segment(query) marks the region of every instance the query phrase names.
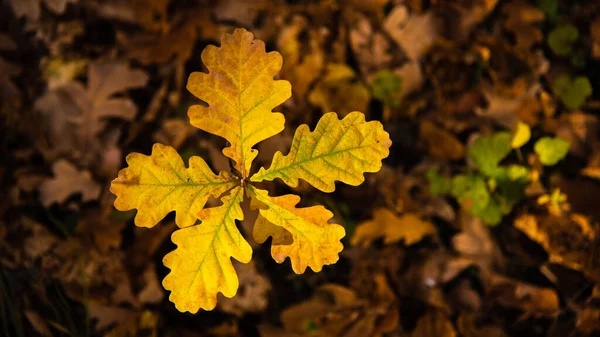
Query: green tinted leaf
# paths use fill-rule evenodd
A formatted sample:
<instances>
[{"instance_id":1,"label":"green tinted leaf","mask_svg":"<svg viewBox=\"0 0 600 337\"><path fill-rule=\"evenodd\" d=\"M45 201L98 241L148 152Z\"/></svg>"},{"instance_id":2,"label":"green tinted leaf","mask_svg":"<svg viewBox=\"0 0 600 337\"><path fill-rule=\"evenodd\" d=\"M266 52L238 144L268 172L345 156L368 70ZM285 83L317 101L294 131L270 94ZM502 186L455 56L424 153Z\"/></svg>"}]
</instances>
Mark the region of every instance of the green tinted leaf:
<instances>
[{"instance_id":1,"label":"green tinted leaf","mask_svg":"<svg viewBox=\"0 0 600 337\"><path fill-rule=\"evenodd\" d=\"M566 156L568 152L570 147L570 143L564 139L557 137L544 137L537 141L534 147L535 151L538 155L542 164L549 166L555 165L557 163Z\"/></svg>"},{"instance_id":2,"label":"green tinted leaf","mask_svg":"<svg viewBox=\"0 0 600 337\"><path fill-rule=\"evenodd\" d=\"M463 207L464 207L474 214L480 214L487 206L490 200L490 194L487 188L487 185L483 177L476 175L457 175L452 181L452 195L456 197Z\"/></svg>"},{"instance_id":3,"label":"green tinted leaf","mask_svg":"<svg viewBox=\"0 0 600 337\"><path fill-rule=\"evenodd\" d=\"M560 76L555 80L553 88L555 93L566 107L571 110L579 109L584 104L586 100L592 93L592 87L588 78L584 76L580 76L573 79L568 75L565 74Z\"/></svg>"},{"instance_id":4,"label":"green tinted leaf","mask_svg":"<svg viewBox=\"0 0 600 337\"><path fill-rule=\"evenodd\" d=\"M558 55L562 56L566 56L571 54L573 45L577 40L579 36L579 32L575 26L568 24L556 27L548 36L548 44L553 51Z\"/></svg>"},{"instance_id":5,"label":"green tinted leaf","mask_svg":"<svg viewBox=\"0 0 600 337\"><path fill-rule=\"evenodd\" d=\"M403 88L403 82L401 77L389 70L383 70L376 73L371 83L372 96L381 101L386 105L392 107L396 107L400 104L400 100Z\"/></svg>"},{"instance_id":6,"label":"green tinted leaf","mask_svg":"<svg viewBox=\"0 0 600 337\"><path fill-rule=\"evenodd\" d=\"M429 182L429 189L431 194L435 196L445 195L450 193L452 189L452 182L448 179L440 175L436 169L431 168L427 171L426 176Z\"/></svg>"},{"instance_id":7,"label":"green tinted leaf","mask_svg":"<svg viewBox=\"0 0 600 337\"><path fill-rule=\"evenodd\" d=\"M545 14L548 21L553 22L555 21L558 15L558 0L538 0L538 7L543 10Z\"/></svg>"},{"instance_id":8,"label":"green tinted leaf","mask_svg":"<svg viewBox=\"0 0 600 337\"><path fill-rule=\"evenodd\" d=\"M492 135L481 136L476 140L468 151L468 154L476 168L480 170L484 174L492 177L498 174L498 164L511 152L511 147L512 135L507 132L499 132Z\"/></svg>"},{"instance_id":9,"label":"green tinted leaf","mask_svg":"<svg viewBox=\"0 0 600 337\"><path fill-rule=\"evenodd\" d=\"M490 226L494 226L499 224L502 220L503 214L501 206L498 201L497 201L492 197L489 202L486 208L476 213L474 211L473 214L482 220L486 224Z\"/></svg>"}]
</instances>

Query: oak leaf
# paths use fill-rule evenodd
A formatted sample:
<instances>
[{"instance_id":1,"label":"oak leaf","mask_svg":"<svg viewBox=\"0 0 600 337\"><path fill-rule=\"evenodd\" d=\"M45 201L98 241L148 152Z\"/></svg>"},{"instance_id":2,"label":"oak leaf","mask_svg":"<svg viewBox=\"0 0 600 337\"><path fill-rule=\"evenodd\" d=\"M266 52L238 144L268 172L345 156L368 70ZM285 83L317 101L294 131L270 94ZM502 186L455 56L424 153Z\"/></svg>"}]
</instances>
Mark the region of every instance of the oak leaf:
<instances>
[{"instance_id":1,"label":"oak leaf","mask_svg":"<svg viewBox=\"0 0 600 337\"><path fill-rule=\"evenodd\" d=\"M251 164L259 152L252 146L283 131L284 115L271 111L291 96L290 82L272 79L281 68L282 60L278 52L265 53L265 44L243 29L237 29L234 33L223 35L221 47L209 46L202 52L202 58L210 73L191 73L187 87L194 95L208 103L208 107L197 105L190 107L188 114L192 125L226 139L231 145L223 150L224 154L235 162L233 172L221 171L217 176L200 157L191 157L188 169L174 148L156 143L150 156L134 153L127 156L128 167L120 171L110 190L117 195L115 207L120 210L138 209L134 224L152 228L171 211L176 212L175 223L182 228L173 233L172 241L179 247L164 257L163 263L172 270L164 279L163 286L171 292L170 299L180 311L212 310L216 305L218 292L232 298L237 292L239 281L231 261L232 257L243 263L249 263L253 251L237 228L236 221L245 219L241 204L246 194L252 207L260 211L253 230L256 241L263 242L271 235L273 258L280 263L289 257L294 271L300 274L308 267L318 272L326 265L336 263L343 246L340 241L346 233L342 226L328 223L333 214L322 206L298 208L299 196L291 195L272 197L265 191L255 188L252 183L280 178L294 187L301 177L326 193L334 190L336 180L353 185L363 183L365 172L377 172L381 167L381 160L388 156L391 140L379 121L366 122L363 113L353 112L340 121L335 113L325 114L312 133L306 124L299 127L292 143L292 149L286 157L278 151L268 171L263 168L254 177L250 173ZM203 208L210 196L221 199L222 206Z\"/></svg>"},{"instance_id":2,"label":"oak leaf","mask_svg":"<svg viewBox=\"0 0 600 337\"><path fill-rule=\"evenodd\" d=\"M291 261L293 270L299 274L304 272L307 267L318 273L323 266L337 262L339 253L343 248L340 241L345 235L345 231L342 226L335 224L328 224L328 220L333 217L333 213L321 206L315 206L297 209L296 205L300 201L300 197L295 195L286 195L278 197L270 197L266 191L249 187L250 192L257 200L268 207L264 209L260 209L260 213L253 230L254 237L259 243L263 243L269 236L273 236L272 247L272 256L280 264L289 256Z\"/></svg>"},{"instance_id":3,"label":"oak leaf","mask_svg":"<svg viewBox=\"0 0 600 337\"><path fill-rule=\"evenodd\" d=\"M289 186L296 187L300 178L306 181L316 188L324 192L333 192L335 188L334 182L338 180L350 185L357 186L364 181L363 172L378 172L381 167L381 159L388 156L391 143L388 133L384 131L381 123L377 121L366 122L362 113L354 111L339 121L335 113L326 113L320 120L312 133L306 124L299 126L295 134L290 152L284 157L279 151L274 156L273 161L268 169L261 168L251 179L254 183L279 178Z\"/></svg>"},{"instance_id":4,"label":"oak leaf","mask_svg":"<svg viewBox=\"0 0 600 337\"><path fill-rule=\"evenodd\" d=\"M197 215L202 222L201 226L194 226L176 231L172 236L172 241L179 247L164 257L163 262L171 271L163 281L163 285L167 290L171 290L170 300L176 304L177 309L194 313L200 308L211 310L216 306L218 291L230 298L236 294L238 286L238 279L230 259L231 256L244 263L248 263L252 256L252 249L236 227L235 220L243 220L243 214L240 204L243 199L243 189L239 186L231 191L230 195L222 198L223 205L202 210Z\"/></svg>"},{"instance_id":5,"label":"oak leaf","mask_svg":"<svg viewBox=\"0 0 600 337\"><path fill-rule=\"evenodd\" d=\"M197 214L204 206L210 195L217 197L235 185L229 172L221 172L218 176L214 174L202 158L194 156L189 159L190 167L186 168L182 159L174 148L157 143L153 147L152 153L149 157L138 153L132 153L127 156L128 168L122 169L111 185L111 192L117 196L114 204L117 209L124 211L138 209L134 224L141 227L153 227L172 210L176 212L176 224L180 227L187 227L192 225L196 222Z\"/></svg>"},{"instance_id":6,"label":"oak leaf","mask_svg":"<svg viewBox=\"0 0 600 337\"><path fill-rule=\"evenodd\" d=\"M264 41L254 40L252 34L238 28L232 35L224 35L221 48L210 45L202 51L202 59L210 73L195 72L190 75L187 86L188 90L198 98L208 103L208 107L197 105L191 106L188 112L191 124L205 131L221 136L230 142L231 146L224 149L223 153L236 162L235 168L240 172L243 178L248 177L251 163L259 152L251 148L261 141L271 137L285 129L283 114L270 112L273 108L281 104L291 96L291 84L283 80L273 80L273 76L280 70L283 62L280 54L276 52L265 53Z\"/></svg>"}]
</instances>

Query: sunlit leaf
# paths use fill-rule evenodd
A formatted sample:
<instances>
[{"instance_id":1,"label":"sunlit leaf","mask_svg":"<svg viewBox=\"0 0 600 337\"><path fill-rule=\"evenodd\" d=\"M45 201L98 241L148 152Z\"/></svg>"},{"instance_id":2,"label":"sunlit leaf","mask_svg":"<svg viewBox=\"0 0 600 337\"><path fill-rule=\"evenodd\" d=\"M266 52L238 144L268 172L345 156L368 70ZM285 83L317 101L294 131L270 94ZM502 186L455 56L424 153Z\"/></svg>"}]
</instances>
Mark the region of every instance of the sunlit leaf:
<instances>
[{"instance_id":1,"label":"sunlit leaf","mask_svg":"<svg viewBox=\"0 0 600 337\"><path fill-rule=\"evenodd\" d=\"M270 197L267 191L254 188L250 186L248 190L257 201L262 204L253 232L255 240L260 243L264 242L269 236L273 236L271 252L275 261L281 263L289 256L293 270L298 274L302 273L309 267L316 272L320 271L323 266L335 263L339 258L338 253L344 248L340 240L345 236L345 230L341 225L328 223L333 214L322 206L316 206L301 208L295 207L301 198L293 194L276 197Z\"/></svg>"},{"instance_id":2,"label":"sunlit leaf","mask_svg":"<svg viewBox=\"0 0 600 337\"><path fill-rule=\"evenodd\" d=\"M178 247L164 257L163 264L172 270L163 281L163 285L166 289L171 291L170 299L180 311L188 311L195 313L201 308L211 311L216 305L218 292L229 298L233 297L236 293L239 285L237 275L231 261L231 256L242 263L248 263L252 256L252 249L236 227L235 220L243 220L243 214L240 204L243 199L243 189L239 186L232 190L230 195L223 197L221 206L204 209L197 214L202 224L181 229L173 233L172 240Z\"/></svg>"},{"instance_id":3,"label":"sunlit leaf","mask_svg":"<svg viewBox=\"0 0 600 337\"><path fill-rule=\"evenodd\" d=\"M313 132L305 125L301 125L296 131L290 152L284 157L280 151L276 153L271 164L268 169L261 168L250 180L254 182L279 178L292 187L296 187L300 178L322 191L331 192L335 190L335 180L354 186L364 182L364 172L378 172L381 167L381 160L388 156L391 143L388 133L384 131L381 123L377 121L366 122L362 113L353 111L340 121L335 113L325 114L320 120Z\"/></svg>"},{"instance_id":4,"label":"sunlit leaf","mask_svg":"<svg viewBox=\"0 0 600 337\"><path fill-rule=\"evenodd\" d=\"M373 219L365 221L358 226L351 240L352 245L360 245L367 246L374 240L379 237L383 237L384 243L389 244L402 241L408 246L418 242L428 235L434 234L436 230L432 223L422 220L416 215L412 213L406 213L398 216L389 210L384 208L378 208L373 213Z\"/></svg>"},{"instance_id":5,"label":"sunlit leaf","mask_svg":"<svg viewBox=\"0 0 600 337\"><path fill-rule=\"evenodd\" d=\"M545 165L550 166L554 165L564 158L567 154L570 147L570 143L564 139L557 137L543 137L537 141L534 147L536 154L538 154L541 163Z\"/></svg>"},{"instance_id":6,"label":"sunlit leaf","mask_svg":"<svg viewBox=\"0 0 600 337\"><path fill-rule=\"evenodd\" d=\"M210 195L218 196L235 185L230 174L222 171L218 176L213 173L203 159L195 156L189 159L190 167L186 168L184 162L174 148L157 143L153 146L152 154L148 156L138 153L132 153L127 156L128 167L120 171L118 177L111 183L111 192L117 196L115 203L116 208L123 211L134 209L138 210L135 220L135 225L143 227L153 227L171 211L176 211L176 222L179 227L185 227L193 225L196 221L196 215L204 206Z\"/></svg>"},{"instance_id":7,"label":"sunlit leaf","mask_svg":"<svg viewBox=\"0 0 600 337\"><path fill-rule=\"evenodd\" d=\"M512 139L511 143L511 147L514 149L520 148L528 142L531 136L531 132L530 128L528 124L522 122L518 122L515 128Z\"/></svg>"},{"instance_id":8,"label":"sunlit leaf","mask_svg":"<svg viewBox=\"0 0 600 337\"><path fill-rule=\"evenodd\" d=\"M253 34L243 29L236 29L233 34L225 34L222 39L220 48L209 44L202 53L202 59L210 73L195 72L190 75L187 86L188 90L198 98L208 103L208 107L196 105L190 107L188 113L191 124L201 129L225 138L232 145L223 150L224 154L236 162L235 168L241 173L244 178L248 177L251 164L259 152L251 148L256 144L282 131L284 127L284 116L279 113L271 113L272 109L281 104L291 96L291 84L283 80L272 80L282 66L282 56L276 52L265 53L265 42L253 39Z\"/></svg>"}]
</instances>

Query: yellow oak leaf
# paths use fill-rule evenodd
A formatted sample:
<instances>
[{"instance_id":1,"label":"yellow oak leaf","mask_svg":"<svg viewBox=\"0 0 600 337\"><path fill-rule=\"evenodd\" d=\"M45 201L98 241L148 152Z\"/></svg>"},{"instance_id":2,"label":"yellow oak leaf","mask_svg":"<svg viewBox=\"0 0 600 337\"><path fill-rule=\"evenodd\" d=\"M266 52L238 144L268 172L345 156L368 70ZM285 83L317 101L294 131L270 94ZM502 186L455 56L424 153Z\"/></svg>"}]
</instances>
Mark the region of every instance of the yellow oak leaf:
<instances>
[{"instance_id":1,"label":"yellow oak leaf","mask_svg":"<svg viewBox=\"0 0 600 337\"><path fill-rule=\"evenodd\" d=\"M299 126L293 139L290 152L284 157L280 151L276 153L271 164L268 169L261 168L256 174L251 177L250 181L257 182L279 178L292 187L298 186L298 179L301 178L323 192L333 192L335 188L335 180L351 185L356 186L364 181L364 172L378 172L382 165L381 160L388 156L391 143L388 133L384 131L381 123L377 121L366 122L363 113L354 111L341 120L337 119L337 114L333 112L323 115L312 133L306 124Z\"/></svg>"},{"instance_id":2,"label":"yellow oak leaf","mask_svg":"<svg viewBox=\"0 0 600 337\"><path fill-rule=\"evenodd\" d=\"M202 209L210 196L218 197L236 184L229 172L221 172L218 176L214 174L202 158L194 156L189 159L189 168L186 168L184 162L174 148L157 143L153 146L151 155L147 156L139 153L130 153L126 159L129 167L122 169L111 185L111 192L118 197L114 203L117 209L123 211L134 209L138 210L135 220L136 225L142 227L153 227L171 211L176 211L176 224L180 227L187 227L193 225L196 221L196 213Z\"/></svg>"},{"instance_id":3,"label":"yellow oak leaf","mask_svg":"<svg viewBox=\"0 0 600 337\"><path fill-rule=\"evenodd\" d=\"M248 263L252 256L252 249L236 227L235 220L242 220L244 216L240 204L243 199L243 188L239 186L231 190L230 194L223 197L221 206L204 209L197 214L201 224L177 230L172 236L172 240L178 247L164 257L163 264L172 270L163 281L163 285L166 289L171 291L170 300L175 303L178 310L196 313L199 309L212 310L216 305L218 292L229 298L235 296L239 283L237 275L231 261L231 256L242 263Z\"/></svg>"},{"instance_id":4,"label":"yellow oak leaf","mask_svg":"<svg viewBox=\"0 0 600 337\"><path fill-rule=\"evenodd\" d=\"M408 213L398 216L389 210L384 208L378 208L373 213L373 219L359 224L351 240L351 245L358 245L367 246L373 241L379 237L384 237L384 244L391 244L403 240L407 246L421 241L425 236L434 234L436 230L433 224L429 222L421 220L416 214Z\"/></svg>"},{"instance_id":5,"label":"yellow oak leaf","mask_svg":"<svg viewBox=\"0 0 600 337\"><path fill-rule=\"evenodd\" d=\"M284 116L279 113L272 113L272 109L281 104L291 96L291 84L284 80L273 80L274 76L278 73L282 65L282 56L277 52L265 53L265 43L259 40L253 40L253 34L243 29L236 29L233 34L224 34L220 47L210 45L205 48L201 56L210 73L195 72L190 75L186 88L198 98L208 103L208 107L197 105L191 106L188 111L191 124L203 130L225 138L232 145L223 150L224 154L236 162L235 168L240 172L243 179L248 177L251 164L259 152L251 148L256 144L284 130Z\"/></svg>"},{"instance_id":6,"label":"yellow oak leaf","mask_svg":"<svg viewBox=\"0 0 600 337\"><path fill-rule=\"evenodd\" d=\"M270 197L267 191L258 189L248 185L248 191L262 206L259 210L259 215L254 225L253 234L256 241L262 243L266 241L270 235L273 239L271 253L276 262L281 263L288 257L290 257L292 268L297 275L303 273L309 267L316 272L320 271L324 265L328 265L337 262L339 258L338 253L344 248L340 240L346 235L343 227L337 224L329 224L328 220L332 218L333 214L322 206L316 206L301 208L295 207L300 200L299 196L293 194L276 197Z\"/></svg>"}]
</instances>

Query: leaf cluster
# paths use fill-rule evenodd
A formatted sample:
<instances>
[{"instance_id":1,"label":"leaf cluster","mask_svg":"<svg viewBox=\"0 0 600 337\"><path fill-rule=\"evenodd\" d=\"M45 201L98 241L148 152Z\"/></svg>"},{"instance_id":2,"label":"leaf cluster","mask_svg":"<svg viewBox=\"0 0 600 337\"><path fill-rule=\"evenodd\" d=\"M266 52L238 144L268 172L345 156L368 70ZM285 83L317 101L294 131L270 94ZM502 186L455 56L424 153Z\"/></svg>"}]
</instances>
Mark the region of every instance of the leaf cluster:
<instances>
[{"instance_id":1,"label":"leaf cluster","mask_svg":"<svg viewBox=\"0 0 600 337\"><path fill-rule=\"evenodd\" d=\"M464 208L490 226L498 225L504 216L510 213L517 203L525 197L525 188L529 184L531 168L519 164L499 165L502 161L506 159L513 149L518 149L528 142L531 134L529 127L523 123L518 123L514 133L503 131L481 136L474 141L468 152L468 158L471 162L473 167L472 171L449 178L444 177L435 169L430 169L426 175L429 182L429 190L432 195L449 195L455 198ZM568 154L569 144L565 139L557 137L542 137L534 144L534 149L541 163L548 166L554 165Z\"/></svg>"},{"instance_id":2,"label":"leaf cluster","mask_svg":"<svg viewBox=\"0 0 600 337\"><path fill-rule=\"evenodd\" d=\"M245 215L241 205L245 197L250 200L250 208L259 211L252 233L257 242L262 243L272 237L271 255L280 264L289 256L294 273L302 274L308 266L315 272L338 260L345 231L341 225L328 223L334 214L322 206L297 207L301 197L291 194L274 197L258 187L257 183L278 178L291 187L296 187L300 178L323 192L334 192L336 180L355 186L364 182L364 172L378 172L392 142L379 121L366 122L363 113L353 111L340 120L334 112L324 114L312 132L306 124L296 129L289 154L276 153L269 168L252 173L252 162L259 152L252 146L283 131L285 119L281 113L273 113L272 109L281 104L291 96L291 86L288 81L272 79L282 67L282 56L276 52L265 53L265 44L243 29L238 29L232 34L224 34L220 47L209 45L201 54L209 73L195 72L190 75L187 86L189 91L207 104L190 106L188 115L193 126L226 139L230 145L222 151L233 163L233 169L215 174L201 157L191 156L188 167L174 148L160 144L154 144L151 156L133 152L127 156L128 167L120 171L110 190L117 196L115 207L120 210L138 209L134 224L144 227L153 227L169 213L175 211L175 222L180 228L171 237L177 248L165 256L163 262L171 271L163 281L163 286L171 292L170 299L180 311L212 310L216 306L217 292L231 298L236 294L239 283L231 258L247 264L252 258L252 248L237 228L235 220L243 220ZM209 197L220 199L221 205L205 209Z\"/></svg>"}]
</instances>

